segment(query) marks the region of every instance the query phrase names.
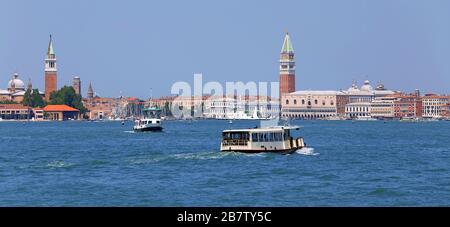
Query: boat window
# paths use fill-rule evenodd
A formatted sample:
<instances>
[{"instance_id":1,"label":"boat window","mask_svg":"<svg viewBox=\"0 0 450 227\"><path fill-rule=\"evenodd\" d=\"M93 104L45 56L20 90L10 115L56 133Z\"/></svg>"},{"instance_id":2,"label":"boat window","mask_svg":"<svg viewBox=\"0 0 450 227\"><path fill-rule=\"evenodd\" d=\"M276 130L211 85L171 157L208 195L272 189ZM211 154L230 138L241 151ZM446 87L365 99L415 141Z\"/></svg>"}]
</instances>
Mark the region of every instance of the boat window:
<instances>
[{"instance_id":1,"label":"boat window","mask_svg":"<svg viewBox=\"0 0 450 227\"><path fill-rule=\"evenodd\" d=\"M269 138L267 137L269 137L268 134L269 133L264 133L264 141L267 142L269 141Z\"/></svg>"},{"instance_id":2,"label":"boat window","mask_svg":"<svg viewBox=\"0 0 450 227\"><path fill-rule=\"evenodd\" d=\"M230 133L229 132L225 132L224 134L223 132L223 139L230 139L231 137Z\"/></svg>"},{"instance_id":3,"label":"boat window","mask_svg":"<svg viewBox=\"0 0 450 227\"><path fill-rule=\"evenodd\" d=\"M275 136L274 141L281 141L281 133L275 133Z\"/></svg>"},{"instance_id":4,"label":"boat window","mask_svg":"<svg viewBox=\"0 0 450 227\"><path fill-rule=\"evenodd\" d=\"M258 134L256 133L252 133L252 141L254 142L258 142Z\"/></svg>"},{"instance_id":5,"label":"boat window","mask_svg":"<svg viewBox=\"0 0 450 227\"><path fill-rule=\"evenodd\" d=\"M264 142L264 137L263 133L258 133L259 141L260 142Z\"/></svg>"},{"instance_id":6,"label":"boat window","mask_svg":"<svg viewBox=\"0 0 450 227\"><path fill-rule=\"evenodd\" d=\"M250 136L248 132L226 132L224 133L223 134L223 139L226 140L249 140Z\"/></svg>"}]
</instances>

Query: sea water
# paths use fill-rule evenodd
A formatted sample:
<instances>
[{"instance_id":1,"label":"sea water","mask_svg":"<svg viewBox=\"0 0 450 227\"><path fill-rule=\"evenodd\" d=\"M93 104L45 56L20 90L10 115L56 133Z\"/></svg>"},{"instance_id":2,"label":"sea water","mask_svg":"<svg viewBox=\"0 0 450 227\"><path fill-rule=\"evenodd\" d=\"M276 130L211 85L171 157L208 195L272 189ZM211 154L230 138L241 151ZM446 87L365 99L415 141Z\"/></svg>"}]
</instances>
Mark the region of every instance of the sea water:
<instances>
[{"instance_id":1,"label":"sea water","mask_svg":"<svg viewBox=\"0 0 450 227\"><path fill-rule=\"evenodd\" d=\"M318 121L295 121L294 124L304 126L298 131L294 131L294 136L303 136L308 147L289 155L271 154L248 154L220 152L221 130L234 128L252 128L260 124L256 121L234 121L204 120L200 121L165 121L163 133L136 133L132 131L132 121L123 125L119 122L0 122L0 206L431 206L450 206L450 122Z\"/></svg>"}]
</instances>

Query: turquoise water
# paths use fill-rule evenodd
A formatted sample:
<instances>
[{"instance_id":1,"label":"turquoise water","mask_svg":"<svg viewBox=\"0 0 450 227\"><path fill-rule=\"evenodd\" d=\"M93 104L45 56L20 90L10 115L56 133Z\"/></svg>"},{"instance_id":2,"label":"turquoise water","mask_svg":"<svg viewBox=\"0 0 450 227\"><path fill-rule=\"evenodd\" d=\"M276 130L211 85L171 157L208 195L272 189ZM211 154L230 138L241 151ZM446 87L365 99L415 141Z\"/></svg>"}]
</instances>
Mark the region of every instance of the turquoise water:
<instances>
[{"instance_id":1,"label":"turquoise water","mask_svg":"<svg viewBox=\"0 0 450 227\"><path fill-rule=\"evenodd\" d=\"M429 122L417 123L395 122L306 121L294 122L304 127L297 133L303 136L310 147L291 155L219 153L220 135L222 129L254 127L258 122L246 121L235 121L232 125L225 121L197 121L191 122L167 121L164 133L133 133L131 121L122 126L120 122L40 122L32 123L0 122L0 206L427 206L431 205L450 206L450 122Z\"/></svg>"}]
</instances>

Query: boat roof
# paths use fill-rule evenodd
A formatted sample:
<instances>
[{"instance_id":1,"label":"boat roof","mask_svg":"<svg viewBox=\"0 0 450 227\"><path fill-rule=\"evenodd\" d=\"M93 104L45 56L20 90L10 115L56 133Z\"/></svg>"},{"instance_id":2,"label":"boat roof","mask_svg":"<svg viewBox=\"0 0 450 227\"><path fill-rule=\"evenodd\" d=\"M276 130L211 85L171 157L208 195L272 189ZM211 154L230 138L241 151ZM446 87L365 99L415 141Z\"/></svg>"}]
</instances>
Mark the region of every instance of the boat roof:
<instances>
[{"instance_id":1,"label":"boat roof","mask_svg":"<svg viewBox=\"0 0 450 227\"><path fill-rule=\"evenodd\" d=\"M242 129L237 129L225 130L222 132L269 132L274 131L291 130L295 130L300 129L300 126L275 126L271 127L260 128Z\"/></svg>"}]
</instances>

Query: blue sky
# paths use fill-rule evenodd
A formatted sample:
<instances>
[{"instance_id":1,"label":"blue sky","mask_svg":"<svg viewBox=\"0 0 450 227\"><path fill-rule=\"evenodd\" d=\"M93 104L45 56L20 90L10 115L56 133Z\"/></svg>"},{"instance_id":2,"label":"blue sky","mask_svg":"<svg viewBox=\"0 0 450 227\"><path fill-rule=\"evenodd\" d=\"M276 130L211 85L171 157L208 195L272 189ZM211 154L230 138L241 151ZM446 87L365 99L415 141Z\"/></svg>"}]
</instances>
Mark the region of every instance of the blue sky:
<instances>
[{"instance_id":1,"label":"blue sky","mask_svg":"<svg viewBox=\"0 0 450 227\"><path fill-rule=\"evenodd\" d=\"M450 0L415 1L401 0L338 0L282 1L231 0L223 1L192 0L188 1L144 1L130 0L124 1L52 0L28 1L18 0L10 1L0 0L0 88L4 89L12 74L17 70L25 82L31 78L35 87L44 88L43 62L50 32L54 38L54 46L59 63L58 85L71 84L72 76L77 75L82 79L84 95L90 80L98 95L114 97L120 94L144 98L149 97L151 88L154 96L170 94L171 85L177 81L192 81L194 73L203 73L204 81L278 81L278 59L285 30L290 32L296 54L297 64L297 89L347 89L354 79L360 83L367 78L374 83L381 81L388 88L409 91L419 88L424 92L450 93Z\"/></svg>"}]
</instances>

